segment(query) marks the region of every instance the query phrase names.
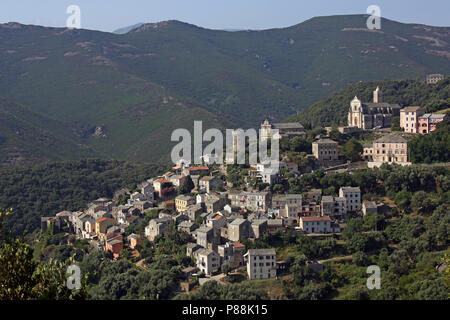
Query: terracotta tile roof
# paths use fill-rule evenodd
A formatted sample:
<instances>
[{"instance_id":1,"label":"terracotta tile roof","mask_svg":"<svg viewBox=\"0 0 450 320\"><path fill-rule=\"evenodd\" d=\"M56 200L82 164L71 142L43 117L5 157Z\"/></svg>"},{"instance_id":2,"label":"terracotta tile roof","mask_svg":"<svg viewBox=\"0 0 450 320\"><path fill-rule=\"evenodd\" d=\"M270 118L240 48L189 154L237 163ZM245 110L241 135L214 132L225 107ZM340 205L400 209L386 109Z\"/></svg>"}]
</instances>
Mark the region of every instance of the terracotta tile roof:
<instances>
[{"instance_id":1,"label":"terracotta tile roof","mask_svg":"<svg viewBox=\"0 0 450 320\"><path fill-rule=\"evenodd\" d=\"M324 216L320 217L304 217L300 218L305 222L320 221L331 221L330 217L328 216Z\"/></svg>"},{"instance_id":2,"label":"terracotta tile roof","mask_svg":"<svg viewBox=\"0 0 450 320\"><path fill-rule=\"evenodd\" d=\"M171 183L171 181L164 179L159 179L155 182L164 183Z\"/></svg>"},{"instance_id":3,"label":"terracotta tile roof","mask_svg":"<svg viewBox=\"0 0 450 320\"><path fill-rule=\"evenodd\" d=\"M233 245L233 247L245 247L245 245L239 242L235 242L231 245Z\"/></svg>"},{"instance_id":4,"label":"terracotta tile roof","mask_svg":"<svg viewBox=\"0 0 450 320\"><path fill-rule=\"evenodd\" d=\"M194 170L209 170L209 168L205 166L199 166L195 167L192 167L188 168L189 171Z\"/></svg>"}]
</instances>

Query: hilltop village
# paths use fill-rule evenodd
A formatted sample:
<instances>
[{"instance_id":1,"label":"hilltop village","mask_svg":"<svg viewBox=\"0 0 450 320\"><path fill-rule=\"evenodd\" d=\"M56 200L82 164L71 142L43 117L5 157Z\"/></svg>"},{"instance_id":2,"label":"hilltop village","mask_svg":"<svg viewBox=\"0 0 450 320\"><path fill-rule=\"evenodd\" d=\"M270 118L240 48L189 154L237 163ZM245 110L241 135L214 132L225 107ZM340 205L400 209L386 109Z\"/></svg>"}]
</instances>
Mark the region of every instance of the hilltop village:
<instances>
[{"instance_id":1,"label":"hilltop village","mask_svg":"<svg viewBox=\"0 0 450 320\"><path fill-rule=\"evenodd\" d=\"M200 283L231 272L243 272L249 280L275 278L288 267L288 262L277 258L275 247L249 248L245 245L267 236L290 230L311 237L326 237L341 234L346 227L348 217L364 217L381 213L391 208L393 204L370 200L363 200L364 196L359 185L348 185L331 190L295 186L295 182L306 174L318 172L323 175L379 167L386 163L407 166L411 164L408 157L408 137L415 134L424 134L434 131L438 122L446 121L446 114L425 114L419 106L402 107L383 102L381 89L376 87L372 103L363 103L356 97L350 103L347 127L329 128L307 132L300 123L272 123L266 119L261 125L261 140L273 139L272 131L277 128L281 141L281 151L278 169L262 164L247 166L228 164L217 164L216 155L203 155L201 166L182 159L167 172L159 176L151 177L139 184L136 190L121 189L116 192L113 199L102 198L92 201L85 210L76 212L63 211L52 217L43 217L41 221L42 232L52 229L63 231L90 242L92 250L110 251L114 259L119 259L127 247L136 258L144 241L152 243L174 230L187 234L186 254L196 265L182 270L187 280L191 275L200 276ZM400 117L401 131L393 132L391 128L395 117ZM307 261L311 267L319 270L323 267L320 261ZM305 141L306 136L312 134L314 140L309 147ZM193 288L188 281L181 284L186 292ZM366 142L358 147L355 137ZM138 263L145 265L144 259Z\"/></svg>"}]
</instances>

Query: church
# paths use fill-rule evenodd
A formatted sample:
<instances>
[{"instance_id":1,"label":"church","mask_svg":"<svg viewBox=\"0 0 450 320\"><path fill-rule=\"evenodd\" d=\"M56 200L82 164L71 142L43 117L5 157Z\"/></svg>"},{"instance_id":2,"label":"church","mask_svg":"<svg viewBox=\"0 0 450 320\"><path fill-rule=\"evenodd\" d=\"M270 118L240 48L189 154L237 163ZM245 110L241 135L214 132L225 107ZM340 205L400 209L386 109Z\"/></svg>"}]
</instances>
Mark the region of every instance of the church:
<instances>
[{"instance_id":1,"label":"church","mask_svg":"<svg viewBox=\"0 0 450 320\"><path fill-rule=\"evenodd\" d=\"M296 122L290 123L270 123L267 119L261 124L260 135L260 140L263 141L274 138L272 130L274 129L278 130L278 133L281 138L287 138L289 139L298 136L303 137L306 135L304 127L300 123Z\"/></svg>"},{"instance_id":2,"label":"church","mask_svg":"<svg viewBox=\"0 0 450 320\"><path fill-rule=\"evenodd\" d=\"M378 86L373 93L373 103L363 103L356 97L351 101L348 116L348 127L357 127L364 130L378 128L391 128L392 117L400 116L400 111L401 107L397 104L384 103L382 92Z\"/></svg>"}]
</instances>

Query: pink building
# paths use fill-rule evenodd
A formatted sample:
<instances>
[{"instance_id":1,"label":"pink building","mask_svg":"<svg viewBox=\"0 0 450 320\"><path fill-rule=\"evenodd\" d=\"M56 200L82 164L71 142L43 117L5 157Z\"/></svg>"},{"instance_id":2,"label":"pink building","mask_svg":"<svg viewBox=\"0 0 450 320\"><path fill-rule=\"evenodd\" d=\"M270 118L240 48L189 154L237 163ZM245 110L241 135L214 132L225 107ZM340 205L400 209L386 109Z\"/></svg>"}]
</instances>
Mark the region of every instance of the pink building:
<instances>
[{"instance_id":1,"label":"pink building","mask_svg":"<svg viewBox=\"0 0 450 320\"><path fill-rule=\"evenodd\" d=\"M412 133L417 133L419 132L418 128L419 120L420 116L424 115L424 111L421 107L415 106L410 106L400 110L400 127L403 128L405 132Z\"/></svg>"},{"instance_id":2,"label":"pink building","mask_svg":"<svg viewBox=\"0 0 450 320\"><path fill-rule=\"evenodd\" d=\"M423 114L419 119L419 125L418 132L426 134L436 130L437 124L447 119L447 115L443 114Z\"/></svg>"}]
</instances>

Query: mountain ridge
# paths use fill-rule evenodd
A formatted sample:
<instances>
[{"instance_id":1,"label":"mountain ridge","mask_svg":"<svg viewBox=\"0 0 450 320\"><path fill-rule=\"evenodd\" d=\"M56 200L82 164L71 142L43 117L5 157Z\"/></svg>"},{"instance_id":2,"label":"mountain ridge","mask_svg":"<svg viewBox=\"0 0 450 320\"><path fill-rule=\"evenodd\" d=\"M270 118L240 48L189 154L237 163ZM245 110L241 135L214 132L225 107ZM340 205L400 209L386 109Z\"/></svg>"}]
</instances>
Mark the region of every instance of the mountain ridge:
<instances>
[{"instance_id":1,"label":"mountain ridge","mask_svg":"<svg viewBox=\"0 0 450 320\"><path fill-rule=\"evenodd\" d=\"M232 32L207 29L175 20L153 24L146 24L125 34L117 34L91 30L27 26L14 23L0 25L0 95L40 116L60 122L67 126L66 132L58 132L60 136L92 149L101 157L129 160L152 161L167 159L171 148L170 133L176 128L192 128L193 120L203 120L206 126L220 128L257 127L266 117L276 122L297 113L317 101L349 85L363 81L422 78L429 73L450 74L450 28L404 24L382 19L382 32L364 32L366 15L346 15L342 16L317 17L287 28ZM93 137L97 128L104 133Z\"/></svg>"}]
</instances>

